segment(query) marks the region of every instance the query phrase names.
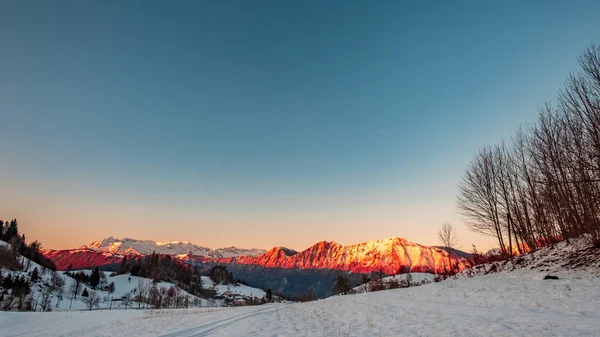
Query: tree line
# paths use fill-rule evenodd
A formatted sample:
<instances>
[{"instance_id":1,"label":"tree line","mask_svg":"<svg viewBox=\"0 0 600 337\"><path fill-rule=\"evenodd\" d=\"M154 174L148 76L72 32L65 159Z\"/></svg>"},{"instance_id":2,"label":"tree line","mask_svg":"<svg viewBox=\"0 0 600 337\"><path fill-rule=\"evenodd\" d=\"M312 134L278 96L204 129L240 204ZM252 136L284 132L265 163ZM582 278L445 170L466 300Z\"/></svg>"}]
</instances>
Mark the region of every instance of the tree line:
<instances>
[{"instance_id":1,"label":"tree line","mask_svg":"<svg viewBox=\"0 0 600 337\"><path fill-rule=\"evenodd\" d=\"M153 280L154 284L163 281L173 283L182 289L193 295L199 296L203 296L203 290L200 270L168 255L161 255L154 252L150 256L132 257L124 257L118 269L117 274L122 274L129 273L133 276L137 276Z\"/></svg>"},{"instance_id":2,"label":"tree line","mask_svg":"<svg viewBox=\"0 0 600 337\"><path fill-rule=\"evenodd\" d=\"M577 58L582 71L567 75L564 88L560 90L554 104L547 103L540 109L538 118L534 126L522 127L507 141L480 149L474 157L465 172L459 185L458 208L467 221L467 226L471 231L495 237L503 253L507 255L529 251L560 241L585 236L594 246L600 246L600 47L592 44Z\"/></svg>"},{"instance_id":3,"label":"tree line","mask_svg":"<svg viewBox=\"0 0 600 337\"><path fill-rule=\"evenodd\" d=\"M0 240L10 243L13 253L18 254L38 264L43 267L55 271L56 267L53 262L44 256L40 251L42 247L41 243L36 240L28 244L26 243L24 234L19 233L18 224L17 220L15 219L5 222L0 219ZM25 269L29 269L29 261Z\"/></svg>"},{"instance_id":4,"label":"tree line","mask_svg":"<svg viewBox=\"0 0 600 337\"><path fill-rule=\"evenodd\" d=\"M34 241L28 244L25 240L25 235L19 232L17 219L5 222L0 219L0 240L11 244L0 246L0 270L13 271L17 273L0 273L0 310L7 310L31 311L39 307L41 311L49 311L51 306L52 294L56 294L57 306L62 299L64 280L56 271L55 265L41 253L41 243ZM32 294L32 284L37 284L41 286L41 294ZM30 268L32 261L41 267ZM47 273L51 275L43 278Z\"/></svg>"}]
</instances>

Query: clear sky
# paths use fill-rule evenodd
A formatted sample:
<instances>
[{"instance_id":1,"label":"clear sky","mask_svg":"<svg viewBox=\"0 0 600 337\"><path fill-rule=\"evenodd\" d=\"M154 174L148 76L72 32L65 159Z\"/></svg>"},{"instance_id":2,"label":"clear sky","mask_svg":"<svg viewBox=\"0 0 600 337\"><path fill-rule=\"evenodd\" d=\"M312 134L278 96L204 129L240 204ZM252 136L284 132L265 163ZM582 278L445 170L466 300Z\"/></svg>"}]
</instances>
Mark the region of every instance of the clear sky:
<instances>
[{"instance_id":1,"label":"clear sky","mask_svg":"<svg viewBox=\"0 0 600 337\"><path fill-rule=\"evenodd\" d=\"M437 244L436 231L445 219L458 227L462 248L489 247L492 240L467 232L456 210L457 183L476 149L510 136L520 124L534 122L538 106L554 98L567 73L577 70L576 57L591 41L600 39L600 1L157 1L0 1L0 219L17 218L28 239L40 239L47 248L73 248L109 236L167 241L184 240L214 248L226 245L263 248L279 245L301 250L322 239L347 244L397 235L424 244Z\"/></svg>"}]
</instances>

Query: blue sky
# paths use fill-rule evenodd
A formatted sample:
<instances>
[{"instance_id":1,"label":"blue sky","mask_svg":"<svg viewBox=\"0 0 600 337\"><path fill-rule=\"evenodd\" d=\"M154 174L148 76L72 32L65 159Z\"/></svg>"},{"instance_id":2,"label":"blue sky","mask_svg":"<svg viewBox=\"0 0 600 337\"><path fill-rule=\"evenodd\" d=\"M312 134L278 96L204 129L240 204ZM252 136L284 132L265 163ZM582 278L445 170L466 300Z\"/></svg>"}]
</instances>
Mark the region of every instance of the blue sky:
<instances>
[{"instance_id":1,"label":"blue sky","mask_svg":"<svg viewBox=\"0 0 600 337\"><path fill-rule=\"evenodd\" d=\"M520 124L534 122L538 106L554 98L568 73L577 70L576 56L600 34L600 3L593 1L559 2L550 1L456 2L405 3L398 1L365 2L361 1L294 2L272 1L31 1L2 1L0 11L0 218L20 218L22 230L52 248L74 247L108 235L160 240L186 240L212 247L228 244L267 248L276 244L302 249L319 240L334 240L344 244L398 235L425 244L437 244L436 230L445 219L458 226L462 247L469 250L471 242L485 247L493 241L466 231L455 209L456 185L475 150L510 136Z\"/></svg>"}]
</instances>

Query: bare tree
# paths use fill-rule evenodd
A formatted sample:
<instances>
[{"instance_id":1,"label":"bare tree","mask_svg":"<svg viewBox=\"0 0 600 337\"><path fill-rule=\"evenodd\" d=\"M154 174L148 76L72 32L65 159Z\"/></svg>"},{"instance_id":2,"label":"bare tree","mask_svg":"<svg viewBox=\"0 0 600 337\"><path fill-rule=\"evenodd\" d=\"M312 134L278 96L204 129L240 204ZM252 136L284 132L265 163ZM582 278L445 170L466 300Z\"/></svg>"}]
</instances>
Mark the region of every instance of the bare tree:
<instances>
[{"instance_id":1,"label":"bare tree","mask_svg":"<svg viewBox=\"0 0 600 337\"><path fill-rule=\"evenodd\" d=\"M451 249L455 247L458 243L458 237L455 228L448 222L444 221L438 233L438 238L442 243L448 254L448 265L444 267L447 273L452 273L453 269L452 263L450 255L451 253Z\"/></svg>"},{"instance_id":2,"label":"bare tree","mask_svg":"<svg viewBox=\"0 0 600 337\"><path fill-rule=\"evenodd\" d=\"M41 299L39 303L42 312L50 310L52 297L52 293L50 289L45 289L42 293Z\"/></svg>"},{"instance_id":3,"label":"bare tree","mask_svg":"<svg viewBox=\"0 0 600 337\"><path fill-rule=\"evenodd\" d=\"M500 247L505 254L512 253L514 246L519 251L530 250L562 240L583 236L591 239L592 244L600 246L600 46L590 45L578 59L582 72L568 75L564 89L560 91L556 104L547 103L540 109L537 123L531 127L520 130L509 145L503 143L498 146L485 148L478 152L465 173L459 186L458 209L465 218L467 226L472 231L496 237Z\"/></svg>"},{"instance_id":4,"label":"bare tree","mask_svg":"<svg viewBox=\"0 0 600 337\"><path fill-rule=\"evenodd\" d=\"M99 305L101 298L95 291L90 291L88 296L89 297L85 298L85 302L90 311L91 311L93 307L97 307Z\"/></svg>"},{"instance_id":5,"label":"bare tree","mask_svg":"<svg viewBox=\"0 0 600 337\"><path fill-rule=\"evenodd\" d=\"M442 222L442 226L438 232L438 237L441 242L445 248L450 249L455 247L458 243L458 237L455 228L451 224L447 222Z\"/></svg>"},{"instance_id":6,"label":"bare tree","mask_svg":"<svg viewBox=\"0 0 600 337\"><path fill-rule=\"evenodd\" d=\"M73 301L79 293L81 289L81 282L80 284L79 280L75 280L71 285L69 288L69 293L71 296L71 298L69 308L73 307L72 306L72 303Z\"/></svg>"},{"instance_id":7,"label":"bare tree","mask_svg":"<svg viewBox=\"0 0 600 337\"><path fill-rule=\"evenodd\" d=\"M130 306L132 302L133 296L131 292L127 292L122 298L123 302L125 305L125 310L127 310L128 306Z\"/></svg>"},{"instance_id":8,"label":"bare tree","mask_svg":"<svg viewBox=\"0 0 600 337\"><path fill-rule=\"evenodd\" d=\"M472 231L496 237L501 248L505 253L504 238L502 234L502 226L500 222L499 204L499 189L497 185L497 169L492 149L488 147L478 152L465 173L459 186L458 207L459 211L466 219L466 225Z\"/></svg>"},{"instance_id":9,"label":"bare tree","mask_svg":"<svg viewBox=\"0 0 600 337\"><path fill-rule=\"evenodd\" d=\"M147 296L148 298L150 286L148 281L144 279L139 279L138 282L138 308L140 308L142 304L143 303L147 303L148 301Z\"/></svg>"},{"instance_id":10,"label":"bare tree","mask_svg":"<svg viewBox=\"0 0 600 337\"><path fill-rule=\"evenodd\" d=\"M60 301L63 299L64 289L65 280L60 276L58 272L53 272L51 282L51 287L52 289L56 294L57 299L55 307L58 308L60 305Z\"/></svg>"}]
</instances>

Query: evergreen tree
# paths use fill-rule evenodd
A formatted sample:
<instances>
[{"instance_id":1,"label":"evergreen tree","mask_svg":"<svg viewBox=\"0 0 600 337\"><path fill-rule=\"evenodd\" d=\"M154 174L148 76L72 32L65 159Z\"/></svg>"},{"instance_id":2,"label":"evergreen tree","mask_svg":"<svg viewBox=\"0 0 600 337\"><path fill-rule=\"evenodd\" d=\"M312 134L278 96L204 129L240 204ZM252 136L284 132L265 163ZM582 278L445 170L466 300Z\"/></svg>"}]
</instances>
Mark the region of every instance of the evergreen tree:
<instances>
[{"instance_id":1,"label":"evergreen tree","mask_svg":"<svg viewBox=\"0 0 600 337\"><path fill-rule=\"evenodd\" d=\"M217 266L213 266L209 272L209 276L214 283L219 283L226 284L230 283L233 279L233 274L229 272L228 271L226 266L222 265L215 265Z\"/></svg>"},{"instance_id":2,"label":"evergreen tree","mask_svg":"<svg viewBox=\"0 0 600 337\"><path fill-rule=\"evenodd\" d=\"M7 227L6 229L5 236L5 241L8 241L15 237L19 238L18 237L18 227L17 220L15 219L13 219Z\"/></svg>"},{"instance_id":3,"label":"evergreen tree","mask_svg":"<svg viewBox=\"0 0 600 337\"><path fill-rule=\"evenodd\" d=\"M39 278L39 273L37 267L31 272L31 273L30 277L32 282L36 282Z\"/></svg>"},{"instance_id":4,"label":"evergreen tree","mask_svg":"<svg viewBox=\"0 0 600 337\"><path fill-rule=\"evenodd\" d=\"M336 294L341 294L343 295L349 293L351 290L350 282L348 278L342 275L338 275L335 280L333 288L333 292Z\"/></svg>"},{"instance_id":5,"label":"evergreen tree","mask_svg":"<svg viewBox=\"0 0 600 337\"><path fill-rule=\"evenodd\" d=\"M124 274L128 272L128 261L127 256L124 256L122 260L118 270L118 274Z\"/></svg>"},{"instance_id":6,"label":"evergreen tree","mask_svg":"<svg viewBox=\"0 0 600 337\"><path fill-rule=\"evenodd\" d=\"M89 292L88 294L87 288L84 288L84 289L81 295L83 297L87 297L89 296Z\"/></svg>"},{"instance_id":7,"label":"evergreen tree","mask_svg":"<svg viewBox=\"0 0 600 337\"><path fill-rule=\"evenodd\" d=\"M97 287L100 281L100 272L98 267L96 267L92 272L90 277L89 279L89 283L90 287L95 288Z\"/></svg>"}]
</instances>

